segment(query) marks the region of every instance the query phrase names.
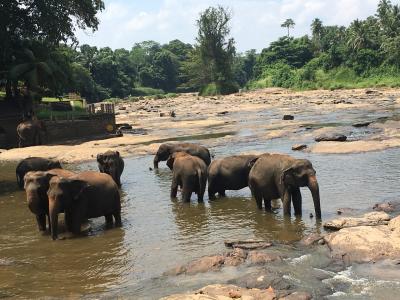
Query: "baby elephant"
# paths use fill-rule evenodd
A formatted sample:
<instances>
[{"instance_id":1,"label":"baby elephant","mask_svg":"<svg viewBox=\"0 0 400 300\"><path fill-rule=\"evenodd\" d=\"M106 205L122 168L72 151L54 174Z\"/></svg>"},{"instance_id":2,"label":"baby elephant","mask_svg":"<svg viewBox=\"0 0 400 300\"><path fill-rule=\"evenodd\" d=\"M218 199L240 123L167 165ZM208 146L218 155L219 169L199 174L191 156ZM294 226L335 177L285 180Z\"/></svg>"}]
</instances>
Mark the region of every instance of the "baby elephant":
<instances>
[{"instance_id":1,"label":"baby elephant","mask_svg":"<svg viewBox=\"0 0 400 300\"><path fill-rule=\"evenodd\" d=\"M259 157L258 155L237 155L223 158L223 159L214 160L208 168L208 194L210 199L214 199L217 192L221 196L225 196L225 190L239 190L248 186L248 178L250 170Z\"/></svg>"},{"instance_id":2,"label":"baby elephant","mask_svg":"<svg viewBox=\"0 0 400 300\"><path fill-rule=\"evenodd\" d=\"M188 202L190 201L191 195L194 191L198 196L198 201L202 202L205 191L207 178L207 166L203 160L195 156L192 156L184 152L176 152L169 157L167 161L167 165L173 172L173 177L171 187L171 198L176 198L178 187L179 185L182 190L182 197L183 201Z\"/></svg>"},{"instance_id":3,"label":"baby elephant","mask_svg":"<svg viewBox=\"0 0 400 300\"><path fill-rule=\"evenodd\" d=\"M110 175L112 177L119 187L121 186L120 178L122 173L124 169L124 162L118 151L107 151L106 153L100 154L97 155L97 159L99 170L101 173L105 173Z\"/></svg>"}]
</instances>

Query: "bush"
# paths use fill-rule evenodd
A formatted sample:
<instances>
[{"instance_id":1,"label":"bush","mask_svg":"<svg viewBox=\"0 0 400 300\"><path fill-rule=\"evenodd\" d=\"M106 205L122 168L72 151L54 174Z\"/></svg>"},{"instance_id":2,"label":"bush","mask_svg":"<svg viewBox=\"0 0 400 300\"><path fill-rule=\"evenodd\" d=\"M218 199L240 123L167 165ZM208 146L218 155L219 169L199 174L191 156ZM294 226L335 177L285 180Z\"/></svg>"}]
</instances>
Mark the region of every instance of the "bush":
<instances>
[{"instance_id":1,"label":"bush","mask_svg":"<svg viewBox=\"0 0 400 300\"><path fill-rule=\"evenodd\" d=\"M229 82L221 83L219 84L214 82L207 85L200 89L199 94L201 96L211 96L222 95L226 95L238 92L239 88L238 84L233 82Z\"/></svg>"},{"instance_id":2,"label":"bush","mask_svg":"<svg viewBox=\"0 0 400 300\"><path fill-rule=\"evenodd\" d=\"M160 89L156 89L148 87L138 87L132 89L132 96L148 96L164 94L164 91Z\"/></svg>"}]
</instances>

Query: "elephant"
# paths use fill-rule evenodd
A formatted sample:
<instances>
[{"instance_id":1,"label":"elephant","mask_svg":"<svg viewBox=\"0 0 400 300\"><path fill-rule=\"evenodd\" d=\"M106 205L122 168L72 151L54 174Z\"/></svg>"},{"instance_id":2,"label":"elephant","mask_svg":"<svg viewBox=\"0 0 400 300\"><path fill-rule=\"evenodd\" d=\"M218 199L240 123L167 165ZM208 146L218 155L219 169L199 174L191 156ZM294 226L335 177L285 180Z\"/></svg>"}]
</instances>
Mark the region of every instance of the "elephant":
<instances>
[{"instance_id":1,"label":"elephant","mask_svg":"<svg viewBox=\"0 0 400 300\"><path fill-rule=\"evenodd\" d=\"M58 176L67 178L75 175L76 173L67 170L61 169L54 169L47 171L31 171L27 172L24 178L24 188L26 192L28 206L31 212L36 215L37 225L38 223L39 231L46 232L46 215L48 218L49 229L51 228L50 224L49 211L49 204L48 200L47 191L49 187L49 183L50 179L54 176Z\"/></svg>"},{"instance_id":2,"label":"elephant","mask_svg":"<svg viewBox=\"0 0 400 300\"><path fill-rule=\"evenodd\" d=\"M60 169L62 168L60 162L43 158L37 157L29 157L19 162L16 168L16 173L17 183L20 189L22 190L24 186L24 177L27 172L32 171L46 171L52 169Z\"/></svg>"},{"instance_id":3,"label":"elephant","mask_svg":"<svg viewBox=\"0 0 400 300\"><path fill-rule=\"evenodd\" d=\"M97 159L99 170L101 173L105 173L110 175L120 188L121 184L120 178L122 173L124 169L124 162L118 151L107 151L106 153L100 154L97 155Z\"/></svg>"},{"instance_id":4,"label":"elephant","mask_svg":"<svg viewBox=\"0 0 400 300\"><path fill-rule=\"evenodd\" d=\"M225 196L225 190L239 190L248 186L248 178L250 170L259 157L258 155L236 155L218 159L213 161L208 168L208 194L210 199L214 199L217 192L218 192L219 196Z\"/></svg>"},{"instance_id":5,"label":"elephant","mask_svg":"<svg viewBox=\"0 0 400 300\"><path fill-rule=\"evenodd\" d=\"M21 123L17 126L17 133L19 141L19 148L23 147L39 145L43 144L47 138L47 129L44 122L39 120L28 120Z\"/></svg>"},{"instance_id":6,"label":"elephant","mask_svg":"<svg viewBox=\"0 0 400 300\"><path fill-rule=\"evenodd\" d=\"M91 171L87 171L68 178L64 178L56 176L50 179L49 189L47 193L49 201L49 210L51 226L51 236L54 241L58 238L58 214L64 210L65 216L66 229L74 234L79 234L81 226L84 220L104 216L108 227L113 226L113 216L115 220L115 226L119 227L122 225L121 220L121 205L118 187L110 175L103 173Z\"/></svg>"},{"instance_id":7,"label":"elephant","mask_svg":"<svg viewBox=\"0 0 400 300\"><path fill-rule=\"evenodd\" d=\"M316 217L321 220L321 213L319 187L315 171L310 161L306 159L297 159L288 155L278 154L269 154L267 153L260 156L252 168L249 174L249 186L253 196L256 200L258 208L262 209L262 202L263 198L266 211L271 211L271 200L280 198L283 203L283 207L284 215L291 215L291 200L292 200L296 216L301 216L302 212L302 198L300 188L306 186L310 189L312 195Z\"/></svg>"},{"instance_id":8,"label":"elephant","mask_svg":"<svg viewBox=\"0 0 400 300\"><path fill-rule=\"evenodd\" d=\"M204 161L198 157L190 155L185 152L175 152L169 157L167 161L167 165L173 172L173 177L171 187L171 198L176 198L178 189L178 186L180 186L182 190L182 198L184 202L190 202L191 195L194 191L198 197L198 202L202 202L204 195L206 186L207 178L207 167Z\"/></svg>"},{"instance_id":9,"label":"elephant","mask_svg":"<svg viewBox=\"0 0 400 300\"><path fill-rule=\"evenodd\" d=\"M164 143L160 145L160 146L154 158L154 168L157 169L159 161L164 161L168 159L170 155L176 152L185 152L193 156L198 157L204 161L207 166L211 164L211 156L209 150L203 146L197 144L189 143Z\"/></svg>"}]
</instances>

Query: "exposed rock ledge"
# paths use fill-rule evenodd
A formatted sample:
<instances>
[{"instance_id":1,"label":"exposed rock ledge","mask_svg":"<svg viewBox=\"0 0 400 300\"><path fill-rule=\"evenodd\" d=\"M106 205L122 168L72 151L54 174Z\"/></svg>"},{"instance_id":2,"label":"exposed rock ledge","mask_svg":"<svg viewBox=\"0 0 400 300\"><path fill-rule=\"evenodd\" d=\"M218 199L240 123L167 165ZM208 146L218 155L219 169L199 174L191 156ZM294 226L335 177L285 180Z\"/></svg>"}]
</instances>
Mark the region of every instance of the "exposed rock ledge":
<instances>
[{"instance_id":1,"label":"exposed rock ledge","mask_svg":"<svg viewBox=\"0 0 400 300\"><path fill-rule=\"evenodd\" d=\"M305 292L294 292L290 294L277 295L274 289L270 288L266 289L251 289L243 288L233 285L226 285L216 284L214 285L210 285L198 290L191 294L181 294L173 295L166 297L160 299L163 300L227 300L231 299L262 300L274 300L278 299L285 300L306 300L311 299L311 295Z\"/></svg>"}]
</instances>

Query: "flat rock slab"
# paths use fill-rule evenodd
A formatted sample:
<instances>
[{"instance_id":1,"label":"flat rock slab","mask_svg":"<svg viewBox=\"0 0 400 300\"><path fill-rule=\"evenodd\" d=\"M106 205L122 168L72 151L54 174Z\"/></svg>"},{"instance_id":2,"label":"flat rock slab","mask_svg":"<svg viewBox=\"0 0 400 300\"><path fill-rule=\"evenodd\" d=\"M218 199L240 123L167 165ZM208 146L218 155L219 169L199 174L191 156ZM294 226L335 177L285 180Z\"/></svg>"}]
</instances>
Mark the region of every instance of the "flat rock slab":
<instances>
[{"instance_id":1,"label":"flat rock slab","mask_svg":"<svg viewBox=\"0 0 400 300\"><path fill-rule=\"evenodd\" d=\"M346 136L342 134L324 134L326 135L322 135L315 137L315 141L317 142L328 141L336 141L343 142L347 140L347 136Z\"/></svg>"},{"instance_id":2,"label":"flat rock slab","mask_svg":"<svg viewBox=\"0 0 400 300\"><path fill-rule=\"evenodd\" d=\"M307 148L307 145L305 144L296 144L292 146L292 150L295 151L299 151L303 150Z\"/></svg>"},{"instance_id":3,"label":"flat rock slab","mask_svg":"<svg viewBox=\"0 0 400 300\"><path fill-rule=\"evenodd\" d=\"M237 248L246 249L244 250L260 249L264 249L272 246L272 243L264 240L226 240L228 241L224 241L226 247Z\"/></svg>"},{"instance_id":4,"label":"flat rock slab","mask_svg":"<svg viewBox=\"0 0 400 300\"><path fill-rule=\"evenodd\" d=\"M361 226L341 229L337 232L332 233L325 236L324 239L331 251L332 257L342 259L345 263L350 264L354 262L372 262L384 259L400 259L400 215L390 221L388 225L370 226Z\"/></svg>"},{"instance_id":5,"label":"flat rock slab","mask_svg":"<svg viewBox=\"0 0 400 300\"><path fill-rule=\"evenodd\" d=\"M352 126L358 128L362 127L366 127L370 125L372 122L373 121L370 121L366 122L361 122L353 124Z\"/></svg>"},{"instance_id":6,"label":"flat rock slab","mask_svg":"<svg viewBox=\"0 0 400 300\"><path fill-rule=\"evenodd\" d=\"M383 212L372 212L366 214L362 217L346 217L340 218L325 222L323 225L324 228L333 230L337 230L345 228L361 226L369 226L386 225L389 223L390 217L387 213Z\"/></svg>"}]
</instances>

